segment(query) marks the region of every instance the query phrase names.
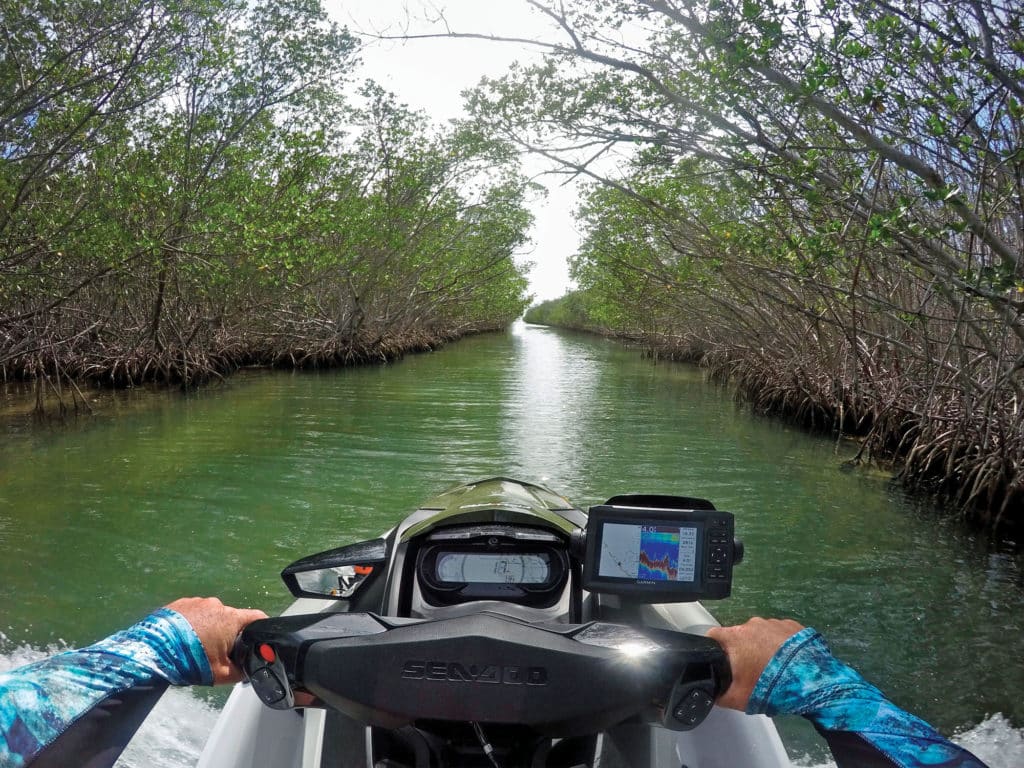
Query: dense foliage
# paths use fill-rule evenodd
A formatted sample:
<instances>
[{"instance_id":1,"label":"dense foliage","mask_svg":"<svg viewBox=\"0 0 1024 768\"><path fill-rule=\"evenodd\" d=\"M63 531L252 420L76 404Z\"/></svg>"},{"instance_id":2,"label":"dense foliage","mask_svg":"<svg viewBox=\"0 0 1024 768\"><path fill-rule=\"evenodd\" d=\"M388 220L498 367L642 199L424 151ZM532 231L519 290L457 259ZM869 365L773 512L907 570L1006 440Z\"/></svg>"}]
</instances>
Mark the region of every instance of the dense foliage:
<instances>
[{"instance_id":1,"label":"dense foliage","mask_svg":"<svg viewBox=\"0 0 1024 768\"><path fill-rule=\"evenodd\" d=\"M524 319L527 323L560 327L596 333L602 333L612 330L612 326L593 314L592 308L600 303L589 297L588 293L581 291L573 291L560 298L549 300L531 307L525 312Z\"/></svg>"},{"instance_id":2,"label":"dense foliage","mask_svg":"<svg viewBox=\"0 0 1024 768\"><path fill-rule=\"evenodd\" d=\"M1024 509L1024 65L1024 9L999 0L947 4L914 0L653 0L533 4L555 20L563 32L543 66L520 69L474 93L475 114L508 136L595 181L580 209L587 238L573 266L592 318L706 364L735 381L752 401L767 409L862 435L866 451L897 459L908 482L946 490L992 525L1007 521Z\"/></svg>"},{"instance_id":3,"label":"dense foliage","mask_svg":"<svg viewBox=\"0 0 1024 768\"><path fill-rule=\"evenodd\" d=\"M356 92L347 80L356 69L355 40L328 20L318 0L142 0L0 1L4 39L0 67L0 373L59 385L64 377L127 384L149 379L190 383L245 362L316 364L385 357L471 331L503 326L526 306L524 270L512 260L531 222L523 201L527 190L508 147L463 125L439 132L372 84Z\"/></svg>"}]
</instances>

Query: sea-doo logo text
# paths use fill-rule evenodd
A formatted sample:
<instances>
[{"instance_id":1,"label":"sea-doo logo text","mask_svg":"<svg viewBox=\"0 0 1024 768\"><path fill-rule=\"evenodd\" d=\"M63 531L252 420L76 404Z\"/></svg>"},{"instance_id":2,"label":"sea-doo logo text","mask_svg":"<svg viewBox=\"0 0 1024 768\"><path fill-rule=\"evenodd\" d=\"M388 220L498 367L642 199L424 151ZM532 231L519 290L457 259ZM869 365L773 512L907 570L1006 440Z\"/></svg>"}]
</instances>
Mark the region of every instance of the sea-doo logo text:
<instances>
[{"instance_id":1,"label":"sea-doo logo text","mask_svg":"<svg viewBox=\"0 0 1024 768\"><path fill-rule=\"evenodd\" d=\"M488 683L494 684L544 686L548 684L548 674L546 668L537 666L527 667L517 665L465 664L458 662L415 660L408 660L403 664L402 678L442 681Z\"/></svg>"}]
</instances>

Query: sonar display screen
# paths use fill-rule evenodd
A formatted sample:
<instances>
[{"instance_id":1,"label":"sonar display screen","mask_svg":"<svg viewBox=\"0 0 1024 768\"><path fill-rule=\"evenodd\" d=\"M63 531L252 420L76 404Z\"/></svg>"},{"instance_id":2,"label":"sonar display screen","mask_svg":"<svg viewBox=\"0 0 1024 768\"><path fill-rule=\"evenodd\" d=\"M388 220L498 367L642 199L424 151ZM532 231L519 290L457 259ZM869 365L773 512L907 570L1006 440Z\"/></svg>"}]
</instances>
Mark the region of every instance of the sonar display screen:
<instances>
[{"instance_id":1,"label":"sonar display screen","mask_svg":"<svg viewBox=\"0 0 1024 768\"><path fill-rule=\"evenodd\" d=\"M690 526L605 522L602 527L600 557L598 577L628 579L639 581L661 581L694 582L696 574L698 529L694 526Z\"/></svg>"}]
</instances>

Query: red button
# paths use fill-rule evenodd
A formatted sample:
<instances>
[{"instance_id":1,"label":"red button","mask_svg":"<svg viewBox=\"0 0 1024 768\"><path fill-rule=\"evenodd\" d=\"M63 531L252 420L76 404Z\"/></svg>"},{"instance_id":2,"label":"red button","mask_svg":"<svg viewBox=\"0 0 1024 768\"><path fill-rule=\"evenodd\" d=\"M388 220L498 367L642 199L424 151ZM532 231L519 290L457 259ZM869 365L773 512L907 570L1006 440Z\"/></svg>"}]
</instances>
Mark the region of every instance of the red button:
<instances>
[{"instance_id":1,"label":"red button","mask_svg":"<svg viewBox=\"0 0 1024 768\"><path fill-rule=\"evenodd\" d=\"M258 646L258 652L261 658L268 663L273 663L276 659L276 654L273 648L267 644L262 644Z\"/></svg>"}]
</instances>

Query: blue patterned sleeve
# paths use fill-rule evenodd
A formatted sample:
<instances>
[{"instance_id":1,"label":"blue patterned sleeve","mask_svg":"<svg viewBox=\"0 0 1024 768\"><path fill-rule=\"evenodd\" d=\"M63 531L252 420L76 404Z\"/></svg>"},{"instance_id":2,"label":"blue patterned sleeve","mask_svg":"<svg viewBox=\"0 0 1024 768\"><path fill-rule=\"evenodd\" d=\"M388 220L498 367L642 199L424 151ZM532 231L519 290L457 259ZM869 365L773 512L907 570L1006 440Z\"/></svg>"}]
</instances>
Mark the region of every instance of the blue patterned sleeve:
<instances>
[{"instance_id":1,"label":"blue patterned sleeve","mask_svg":"<svg viewBox=\"0 0 1024 768\"><path fill-rule=\"evenodd\" d=\"M0 768L20 768L27 765L72 725L99 704L134 687L160 681L173 685L212 684L213 675L201 642L186 619L173 610L161 608L133 626L86 648L62 653L0 675Z\"/></svg>"},{"instance_id":2,"label":"blue patterned sleeve","mask_svg":"<svg viewBox=\"0 0 1024 768\"><path fill-rule=\"evenodd\" d=\"M908 768L941 767L985 768L983 763L969 752L950 742L924 721L900 709L855 671L832 655L823 637L815 630L806 628L789 638L775 654L758 680L747 707L748 714L796 714L808 718L828 740L840 765L865 765L863 754L881 752L882 764ZM839 750L851 750L861 757L845 762Z\"/></svg>"}]
</instances>

